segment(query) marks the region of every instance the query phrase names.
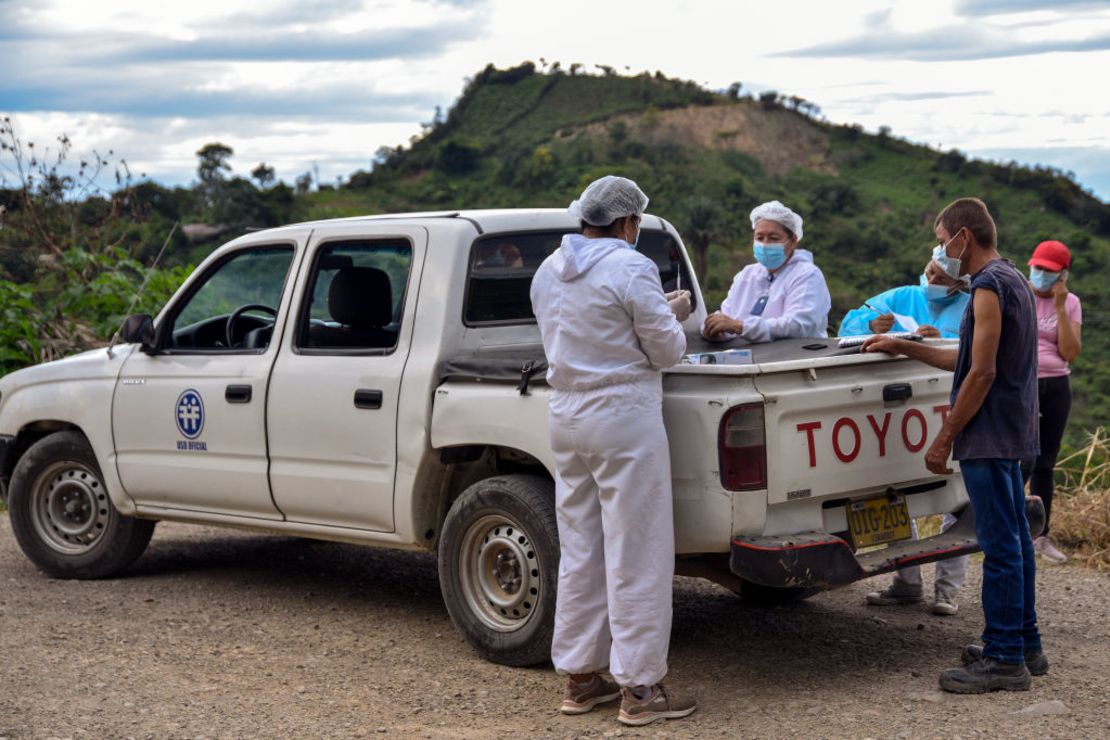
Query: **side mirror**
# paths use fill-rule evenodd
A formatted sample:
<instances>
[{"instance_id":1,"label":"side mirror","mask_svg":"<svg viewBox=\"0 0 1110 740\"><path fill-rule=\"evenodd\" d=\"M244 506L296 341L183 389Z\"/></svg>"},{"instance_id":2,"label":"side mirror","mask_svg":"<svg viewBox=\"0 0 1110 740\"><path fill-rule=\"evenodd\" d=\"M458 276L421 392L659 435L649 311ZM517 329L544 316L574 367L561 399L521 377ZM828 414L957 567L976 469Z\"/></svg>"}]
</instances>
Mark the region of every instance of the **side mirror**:
<instances>
[{"instance_id":1,"label":"side mirror","mask_svg":"<svg viewBox=\"0 0 1110 740\"><path fill-rule=\"evenodd\" d=\"M153 320L150 315L142 314L136 314L128 317L122 324L119 335L122 340L127 343L139 343L141 351L149 354L154 352L155 334Z\"/></svg>"}]
</instances>

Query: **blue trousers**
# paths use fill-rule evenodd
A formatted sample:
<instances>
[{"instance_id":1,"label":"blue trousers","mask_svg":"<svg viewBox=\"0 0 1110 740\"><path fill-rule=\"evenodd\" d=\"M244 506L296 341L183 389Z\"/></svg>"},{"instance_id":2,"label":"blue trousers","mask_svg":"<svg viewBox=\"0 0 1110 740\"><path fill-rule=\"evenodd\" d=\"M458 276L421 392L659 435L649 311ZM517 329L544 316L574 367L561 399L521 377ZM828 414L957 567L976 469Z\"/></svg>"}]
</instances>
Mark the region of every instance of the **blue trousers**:
<instances>
[{"instance_id":1,"label":"blue trousers","mask_svg":"<svg viewBox=\"0 0 1110 740\"><path fill-rule=\"evenodd\" d=\"M1035 555L1025 512L1023 481L1018 460L992 459L960 460L960 467L975 515L976 534L984 556L982 593L985 627L982 636L985 656L1007 663L1024 663L1024 652L1042 650L1035 608Z\"/></svg>"}]
</instances>

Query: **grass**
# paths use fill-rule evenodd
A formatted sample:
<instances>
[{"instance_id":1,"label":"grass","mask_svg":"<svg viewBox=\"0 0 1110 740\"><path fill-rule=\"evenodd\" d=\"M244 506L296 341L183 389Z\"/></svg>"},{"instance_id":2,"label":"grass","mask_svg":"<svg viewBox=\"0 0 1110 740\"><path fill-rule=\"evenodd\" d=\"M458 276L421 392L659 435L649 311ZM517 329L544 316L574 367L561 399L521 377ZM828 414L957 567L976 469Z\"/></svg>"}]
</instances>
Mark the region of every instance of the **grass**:
<instances>
[{"instance_id":1,"label":"grass","mask_svg":"<svg viewBox=\"0 0 1110 740\"><path fill-rule=\"evenodd\" d=\"M1063 484L1057 486L1053 507L1053 538L1068 551L1072 558L1100 571L1110 570L1110 433L1103 426L1088 435L1088 443L1058 462L1057 469L1064 479Z\"/></svg>"}]
</instances>

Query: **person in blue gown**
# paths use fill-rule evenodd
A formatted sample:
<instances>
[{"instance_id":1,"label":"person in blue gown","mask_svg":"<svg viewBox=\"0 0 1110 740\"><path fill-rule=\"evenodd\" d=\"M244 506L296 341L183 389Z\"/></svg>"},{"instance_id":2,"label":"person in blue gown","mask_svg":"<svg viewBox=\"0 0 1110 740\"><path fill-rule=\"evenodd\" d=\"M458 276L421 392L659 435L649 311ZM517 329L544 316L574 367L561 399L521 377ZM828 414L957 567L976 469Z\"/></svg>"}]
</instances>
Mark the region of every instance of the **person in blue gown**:
<instances>
[{"instance_id":1,"label":"person in blue gown","mask_svg":"<svg viewBox=\"0 0 1110 740\"><path fill-rule=\"evenodd\" d=\"M925 337L936 338L957 338L961 319L969 300L966 282L950 277L935 261L930 261L919 279L919 284L894 288L870 298L862 306L847 313L841 323L838 332L839 336L849 336L879 334L891 331L915 331ZM907 325L903 317L909 318L917 326Z\"/></svg>"}]
</instances>

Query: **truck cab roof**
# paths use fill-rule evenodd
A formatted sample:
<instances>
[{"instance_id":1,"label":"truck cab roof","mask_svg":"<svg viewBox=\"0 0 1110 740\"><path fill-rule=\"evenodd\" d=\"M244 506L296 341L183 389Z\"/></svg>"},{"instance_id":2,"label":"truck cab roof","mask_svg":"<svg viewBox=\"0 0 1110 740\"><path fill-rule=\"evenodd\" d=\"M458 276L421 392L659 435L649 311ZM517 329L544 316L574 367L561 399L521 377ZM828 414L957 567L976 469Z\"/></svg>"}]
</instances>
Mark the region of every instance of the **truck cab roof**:
<instances>
[{"instance_id":1,"label":"truck cab roof","mask_svg":"<svg viewBox=\"0 0 1110 740\"><path fill-rule=\"evenodd\" d=\"M339 223L348 224L362 222L401 222L426 221L431 222L448 219L469 222L479 234L503 231L516 231L536 229L566 229L574 232L580 225L564 208L522 208L518 209L477 209L377 214L303 222L280 228L309 227L315 228ZM669 225L663 218L649 214L644 214L644 228L666 230Z\"/></svg>"}]
</instances>

